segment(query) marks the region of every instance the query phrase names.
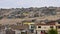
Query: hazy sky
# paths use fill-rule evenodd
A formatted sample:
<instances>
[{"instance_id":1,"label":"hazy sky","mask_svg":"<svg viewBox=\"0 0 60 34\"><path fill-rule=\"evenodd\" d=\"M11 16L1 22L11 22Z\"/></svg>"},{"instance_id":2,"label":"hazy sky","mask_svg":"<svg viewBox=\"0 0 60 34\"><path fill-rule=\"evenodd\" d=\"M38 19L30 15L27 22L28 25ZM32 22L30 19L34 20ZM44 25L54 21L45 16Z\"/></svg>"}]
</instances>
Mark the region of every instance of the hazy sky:
<instances>
[{"instance_id":1,"label":"hazy sky","mask_svg":"<svg viewBox=\"0 0 60 34\"><path fill-rule=\"evenodd\" d=\"M59 7L60 5L60 0L0 0L0 8L9 8L22 7L36 7L49 6L55 6Z\"/></svg>"}]
</instances>

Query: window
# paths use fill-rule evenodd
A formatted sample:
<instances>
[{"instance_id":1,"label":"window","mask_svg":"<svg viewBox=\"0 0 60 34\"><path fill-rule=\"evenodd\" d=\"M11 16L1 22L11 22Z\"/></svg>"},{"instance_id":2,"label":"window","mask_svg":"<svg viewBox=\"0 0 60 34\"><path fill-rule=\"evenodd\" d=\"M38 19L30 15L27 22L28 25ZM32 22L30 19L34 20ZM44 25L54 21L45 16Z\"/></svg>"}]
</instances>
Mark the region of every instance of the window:
<instances>
[{"instance_id":1,"label":"window","mask_svg":"<svg viewBox=\"0 0 60 34\"><path fill-rule=\"evenodd\" d=\"M31 28L34 28L34 26L31 26Z\"/></svg>"},{"instance_id":2,"label":"window","mask_svg":"<svg viewBox=\"0 0 60 34\"><path fill-rule=\"evenodd\" d=\"M32 23L31 26L31 28L34 28L35 27Z\"/></svg>"},{"instance_id":3,"label":"window","mask_svg":"<svg viewBox=\"0 0 60 34\"><path fill-rule=\"evenodd\" d=\"M50 28L53 28L53 26L50 26Z\"/></svg>"},{"instance_id":4,"label":"window","mask_svg":"<svg viewBox=\"0 0 60 34\"><path fill-rule=\"evenodd\" d=\"M57 27L60 28L60 26Z\"/></svg>"},{"instance_id":5,"label":"window","mask_svg":"<svg viewBox=\"0 0 60 34\"><path fill-rule=\"evenodd\" d=\"M35 22L35 20L32 20L32 22Z\"/></svg>"},{"instance_id":6,"label":"window","mask_svg":"<svg viewBox=\"0 0 60 34\"><path fill-rule=\"evenodd\" d=\"M60 24L60 22L57 23Z\"/></svg>"},{"instance_id":7,"label":"window","mask_svg":"<svg viewBox=\"0 0 60 34\"><path fill-rule=\"evenodd\" d=\"M38 26L38 28L41 28L41 26Z\"/></svg>"},{"instance_id":8,"label":"window","mask_svg":"<svg viewBox=\"0 0 60 34\"><path fill-rule=\"evenodd\" d=\"M34 33L34 30L31 30L31 33Z\"/></svg>"}]
</instances>

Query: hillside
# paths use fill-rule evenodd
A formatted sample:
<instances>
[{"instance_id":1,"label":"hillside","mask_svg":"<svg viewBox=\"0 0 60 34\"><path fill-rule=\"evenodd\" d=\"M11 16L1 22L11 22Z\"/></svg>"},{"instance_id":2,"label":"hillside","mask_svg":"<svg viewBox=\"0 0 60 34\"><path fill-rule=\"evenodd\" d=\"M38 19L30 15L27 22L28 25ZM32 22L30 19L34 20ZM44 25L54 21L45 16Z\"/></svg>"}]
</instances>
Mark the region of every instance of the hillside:
<instances>
[{"instance_id":1,"label":"hillside","mask_svg":"<svg viewBox=\"0 0 60 34\"><path fill-rule=\"evenodd\" d=\"M50 20L55 20L60 19L60 7L39 7L41 8L34 7L36 8L31 7L29 8L16 8L4 9L0 9L0 24L7 24L5 23L9 24L8 23L12 24L20 22L18 23L20 23L25 20L30 20L28 21L36 19L36 21L47 20L45 19Z\"/></svg>"}]
</instances>

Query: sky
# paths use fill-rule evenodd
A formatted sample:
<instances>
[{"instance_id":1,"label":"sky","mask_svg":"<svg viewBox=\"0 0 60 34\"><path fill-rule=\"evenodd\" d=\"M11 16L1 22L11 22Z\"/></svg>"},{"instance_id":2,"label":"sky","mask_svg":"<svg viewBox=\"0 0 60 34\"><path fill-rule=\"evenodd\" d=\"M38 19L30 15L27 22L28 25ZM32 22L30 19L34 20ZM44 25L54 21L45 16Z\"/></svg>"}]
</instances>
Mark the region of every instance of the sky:
<instances>
[{"instance_id":1,"label":"sky","mask_svg":"<svg viewBox=\"0 0 60 34\"><path fill-rule=\"evenodd\" d=\"M60 0L0 0L0 8L18 8L25 7L23 8L34 7L42 7L47 6L48 7L49 6L60 7Z\"/></svg>"}]
</instances>

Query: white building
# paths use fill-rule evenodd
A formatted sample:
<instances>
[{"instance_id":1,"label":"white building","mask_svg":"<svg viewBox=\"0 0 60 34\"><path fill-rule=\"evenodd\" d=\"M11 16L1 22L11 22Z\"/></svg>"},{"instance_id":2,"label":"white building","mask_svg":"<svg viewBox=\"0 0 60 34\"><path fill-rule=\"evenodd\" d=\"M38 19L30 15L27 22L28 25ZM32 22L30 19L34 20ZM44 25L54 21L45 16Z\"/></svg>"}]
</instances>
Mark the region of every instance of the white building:
<instances>
[{"instance_id":1,"label":"white building","mask_svg":"<svg viewBox=\"0 0 60 34\"><path fill-rule=\"evenodd\" d=\"M34 26L36 26L36 34L40 34L43 33L43 34L47 33L49 29L54 28L52 29L56 29L56 27L55 22L51 22L46 24L38 23Z\"/></svg>"}]
</instances>

